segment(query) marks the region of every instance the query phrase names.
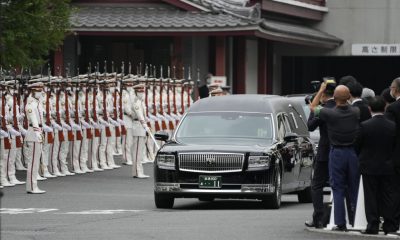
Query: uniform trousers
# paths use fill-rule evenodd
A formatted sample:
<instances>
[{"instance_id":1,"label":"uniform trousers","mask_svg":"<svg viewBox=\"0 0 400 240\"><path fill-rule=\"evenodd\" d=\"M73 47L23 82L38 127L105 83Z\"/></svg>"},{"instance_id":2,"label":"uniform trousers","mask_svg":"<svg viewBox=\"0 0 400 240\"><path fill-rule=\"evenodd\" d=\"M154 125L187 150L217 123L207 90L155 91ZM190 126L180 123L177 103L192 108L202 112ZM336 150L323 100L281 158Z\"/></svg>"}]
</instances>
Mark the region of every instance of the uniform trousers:
<instances>
[{"instance_id":1,"label":"uniform trousers","mask_svg":"<svg viewBox=\"0 0 400 240\"><path fill-rule=\"evenodd\" d=\"M397 207L394 208L398 210L395 210L395 220L397 223L397 230L399 230L400 220L400 173L398 169L398 172L393 176L394 178L394 198L394 202L397 203Z\"/></svg>"},{"instance_id":2,"label":"uniform trousers","mask_svg":"<svg viewBox=\"0 0 400 240\"><path fill-rule=\"evenodd\" d=\"M8 172L7 167L8 169L8 163L10 155L12 151L12 149L4 149L4 139L1 139L2 143L2 152L0 162L0 169L1 185L6 186L4 185L8 185L9 181L8 180ZM11 139L10 140L11 142Z\"/></svg>"},{"instance_id":3,"label":"uniform trousers","mask_svg":"<svg viewBox=\"0 0 400 240\"><path fill-rule=\"evenodd\" d=\"M87 140L87 133L88 129L83 129L82 132L83 139L81 140L80 149L79 164L82 171L86 171L88 169L87 164L89 157L89 153L88 151L90 142L88 138Z\"/></svg>"},{"instance_id":4,"label":"uniform trousers","mask_svg":"<svg viewBox=\"0 0 400 240\"><path fill-rule=\"evenodd\" d=\"M112 167L116 165L114 159L114 153L116 153L116 141L115 126L110 126L111 136L112 137L107 137L106 144L106 161L108 166Z\"/></svg>"},{"instance_id":5,"label":"uniform trousers","mask_svg":"<svg viewBox=\"0 0 400 240\"><path fill-rule=\"evenodd\" d=\"M139 176L144 175L143 169L142 162L145 152L145 145L146 137L144 136L133 136L133 145L134 149L132 171L133 176L135 177Z\"/></svg>"},{"instance_id":6,"label":"uniform trousers","mask_svg":"<svg viewBox=\"0 0 400 240\"><path fill-rule=\"evenodd\" d=\"M24 156L28 166L27 168L26 189L28 191L34 191L38 189L37 183L37 179L39 166L40 159L42 152L42 143L38 142L24 142Z\"/></svg>"},{"instance_id":7,"label":"uniform trousers","mask_svg":"<svg viewBox=\"0 0 400 240\"><path fill-rule=\"evenodd\" d=\"M16 161L16 169L19 170L26 170L25 163L23 162L22 153L22 148L18 148L16 152L15 163Z\"/></svg>"},{"instance_id":8,"label":"uniform trousers","mask_svg":"<svg viewBox=\"0 0 400 240\"><path fill-rule=\"evenodd\" d=\"M115 150L116 148L116 153L118 154L122 154L122 136L121 134L118 138L116 135L115 139L116 143ZM119 127L120 129L121 131L121 127Z\"/></svg>"},{"instance_id":9,"label":"uniform trousers","mask_svg":"<svg viewBox=\"0 0 400 240\"><path fill-rule=\"evenodd\" d=\"M314 174L313 174L311 190L313 206L314 210L313 215L313 219L314 223L318 223L321 222L324 214L324 209L323 200L324 196L323 193L323 189L326 185L326 184L329 180L329 166L328 168L329 162L327 161L315 161L314 164Z\"/></svg>"},{"instance_id":10,"label":"uniform trousers","mask_svg":"<svg viewBox=\"0 0 400 240\"><path fill-rule=\"evenodd\" d=\"M71 148L70 146L72 163L71 166L73 171L75 172L79 172L81 171L80 162L80 158L82 143L82 141L77 139L77 133L75 130L74 135L74 141L71 142Z\"/></svg>"},{"instance_id":11,"label":"uniform trousers","mask_svg":"<svg viewBox=\"0 0 400 240\"><path fill-rule=\"evenodd\" d=\"M123 157L128 165L132 165L133 163L133 149L132 151L133 145L133 128L126 128L127 133L124 137L123 135Z\"/></svg>"},{"instance_id":12,"label":"uniform trousers","mask_svg":"<svg viewBox=\"0 0 400 240\"><path fill-rule=\"evenodd\" d=\"M49 165L51 164L49 164L51 157L50 155L51 153L52 146L53 144L48 143L48 135L49 134L45 133L45 139L43 144L42 147L43 150L41 158L41 164L43 169L43 174L48 171Z\"/></svg>"},{"instance_id":13,"label":"uniform trousers","mask_svg":"<svg viewBox=\"0 0 400 240\"><path fill-rule=\"evenodd\" d=\"M16 155L17 151L21 148L17 148L16 145L16 139L14 138L9 140L11 141L11 148L8 152L7 157L7 165L6 169L7 174L6 178L11 182L17 180L16 177L16 172L15 163Z\"/></svg>"},{"instance_id":14,"label":"uniform trousers","mask_svg":"<svg viewBox=\"0 0 400 240\"><path fill-rule=\"evenodd\" d=\"M101 130L101 136L99 140L98 156L99 158L100 167L104 169L108 168L107 161L107 152L106 154L108 139L109 137L106 136L106 129L104 128L102 129Z\"/></svg>"},{"instance_id":15,"label":"uniform trousers","mask_svg":"<svg viewBox=\"0 0 400 240\"><path fill-rule=\"evenodd\" d=\"M394 217L393 206L395 205L394 198L394 188L393 175L375 175L363 174L364 197L365 199L365 211L368 224L366 228L370 231L378 233L379 229L380 219L381 215L384 218L383 229L384 232L395 232L397 229L396 222Z\"/></svg>"},{"instance_id":16,"label":"uniform trousers","mask_svg":"<svg viewBox=\"0 0 400 240\"><path fill-rule=\"evenodd\" d=\"M59 135L59 131L55 131L54 134L54 141L52 145L51 144L50 153L49 170L50 170L52 174L59 174L60 172L59 160L58 159L60 146Z\"/></svg>"},{"instance_id":17,"label":"uniform trousers","mask_svg":"<svg viewBox=\"0 0 400 240\"><path fill-rule=\"evenodd\" d=\"M333 194L334 208L334 218L336 226L346 226L345 202L344 204L346 193L347 193L349 197L350 206L348 206L349 210L354 213L356 208L358 191L360 174L359 175L358 162L358 158L353 147L338 147L332 146L330 152L329 159L329 169L330 183L332 190Z\"/></svg>"},{"instance_id":18,"label":"uniform trousers","mask_svg":"<svg viewBox=\"0 0 400 240\"><path fill-rule=\"evenodd\" d=\"M63 174L67 172L67 171L69 172L68 168L67 159L68 156L70 143L67 138L67 131L62 131L64 132L65 140L59 144L59 150L58 157L60 170Z\"/></svg>"},{"instance_id":19,"label":"uniform trousers","mask_svg":"<svg viewBox=\"0 0 400 240\"><path fill-rule=\"evenodd\" d=\"M96 137L94 134L95 134L95 130L93 129L93 138L91 141L91 147L90 145L91 151L91 164L92 170L98 170L99 168L98 162L99 156L99 145L100 137Z\"/></svg>"}]
</instances>

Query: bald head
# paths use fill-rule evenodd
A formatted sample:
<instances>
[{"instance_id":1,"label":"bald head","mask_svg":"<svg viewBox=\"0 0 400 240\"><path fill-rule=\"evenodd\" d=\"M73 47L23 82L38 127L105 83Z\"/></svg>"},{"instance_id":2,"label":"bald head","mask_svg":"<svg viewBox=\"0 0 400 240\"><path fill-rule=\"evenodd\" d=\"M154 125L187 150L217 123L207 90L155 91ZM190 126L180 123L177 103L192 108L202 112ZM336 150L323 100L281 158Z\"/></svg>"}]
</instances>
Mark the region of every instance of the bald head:
<instances>
[{"instance_id":1,"label":"bald head","mask_svg":"<svg viewBox=\"0 0 400 240\"><path fill-rule=\"evenodd\" d=\"M346 104L347 102L350 98L350 92L349 88L344 85L341 85L337 86L334 92L334 97L337 104L340 105Z\"/></svg>"}]
</instances>

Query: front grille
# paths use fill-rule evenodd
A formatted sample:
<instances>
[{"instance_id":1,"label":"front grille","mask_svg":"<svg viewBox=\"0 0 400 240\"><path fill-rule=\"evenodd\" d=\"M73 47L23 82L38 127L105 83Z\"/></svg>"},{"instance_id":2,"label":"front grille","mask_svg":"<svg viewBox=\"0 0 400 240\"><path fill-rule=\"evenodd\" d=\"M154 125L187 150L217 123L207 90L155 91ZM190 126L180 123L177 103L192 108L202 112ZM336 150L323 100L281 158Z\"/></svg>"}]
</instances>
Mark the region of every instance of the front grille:
<instances>
[{"instance_id":1,"label":"front grille","mask_svg":"<svg viewBox=\"0 0 400 240\"><path fill-rule=\"evenodd\" d=\"M244 154L226 153L182 153L178 155L179 165L179 170L182 171L192 172L213 173L238 172L242 171L244 159Z\"/></svg>"}]
</instances>

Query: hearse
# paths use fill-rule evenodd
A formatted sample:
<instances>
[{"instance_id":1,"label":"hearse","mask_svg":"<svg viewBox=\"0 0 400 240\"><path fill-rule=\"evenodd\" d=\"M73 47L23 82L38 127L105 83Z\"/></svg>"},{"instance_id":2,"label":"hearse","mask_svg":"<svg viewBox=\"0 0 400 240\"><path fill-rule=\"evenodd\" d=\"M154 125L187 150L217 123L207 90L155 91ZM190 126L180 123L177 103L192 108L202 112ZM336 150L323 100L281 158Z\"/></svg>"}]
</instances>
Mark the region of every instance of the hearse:
<instances>
[{"instance_id":1,"label":"hearse","mask_svg":"<svg viewBox=\"0 0 400 240\"><path fill-rule=\"evenodd\" d=\"M313 145L304 120L305 114L300 104L286 97L270 95L231 95L205 98L195 102L183 117L172 136L162 132L156 133L154 138L166 142L157 153L154 168L155 177L154 188L154 200L157 208L173 208L175 198L197 198L202 201L212 201L216 198L231 199L257 199L262 201L263 208L280 209L282 194L291 193L297 194L299 202L311 202L311 193L310 189L314 154Z\"/></svg>"}]
</instances>

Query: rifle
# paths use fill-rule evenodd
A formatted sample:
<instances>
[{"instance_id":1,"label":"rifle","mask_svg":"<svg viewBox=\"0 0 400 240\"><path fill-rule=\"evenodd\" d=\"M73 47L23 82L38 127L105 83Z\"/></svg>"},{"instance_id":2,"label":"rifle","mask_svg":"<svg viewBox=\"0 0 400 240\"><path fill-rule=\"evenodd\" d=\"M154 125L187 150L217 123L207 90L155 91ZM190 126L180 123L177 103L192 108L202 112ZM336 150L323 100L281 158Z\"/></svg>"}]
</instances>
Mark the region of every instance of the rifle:
<instances>
[{"instance_id":1,"label":"rifle","mask_svg":"<svg viewBox=\"0 0 400 240\"><path fill-rule=\"evenodd\" d=\"M2 103L1 116L2 114L1 123L1 128L6 132L8 132L6 125L6 121L5 106L5 96L3 92L3 91L1 92L2 96ZM4 148L7 149L11 149L11 142L9 137L5 137L4 139L3 137L4 143Z\"/></svg>"},{"instance_id":2,"label":"rifle","mask_svg":"<svg viewBox=\"0 0 400 240\"><path fill-rule=\"evenodd\" d=\"M122 62L122 64L121 69L122 67L120 83L119 100L119 117L122 121L123 119L123 114L122 101L123 83L122 81L124 76L124 62ZM122 125L121 128L121 135L125 136L127 133L126 129L124 125Z\"/></svg>"},{"instance_id":3,"label":"rifle","mask_svg":"<svg viewBox=\"0 0 400 240\"><path fill-rule=\"evenodd\" d=\"M116 121L118 121L118 117L117 100L117 95L118 95L116 87L115 88L113 95L113 119ZM115 133L116 137L120 137L121 136L121 132L119 126L115 126ZM114 63L112 60L112 75L114 75ZM115 81L117 81L117 73L115 76Z\"/></svg>"},{"instance_id":4,"label":"rifle","mask_svg":"<svg viewBox=\"0 0 400 240\"><path fill-rule=\"evenodd\" d=\"M51 87L49 87L47 92L46 93L46 124L47 126L51 126L50 111L50 103ZM50 144L54 143L54 137L52 132L48 132L47 135L47 140L49 144ZM50 67L48 67L48 73L49 81L49 85L51 85L51 78L50 71Z\"/></svg>"},{"instance_id":5,"label":"rifle","mask_svg":"<svg viewBox=\"0 0 400 240\"><path fill-rule=\"evenodd\" d=\"M61 87L60 85L58 91L57 89L56 98L56 121L60 126L62 125L61 121L60 108L60 99L59 97L61 93ZM65 141L65 139L64 135L63 130L59 130L58 134L59 142L61 142Z\"/></svg>"},{"instance_id":6,"label":"rifle","mask_svg":"<svg viewBox=\"0 0 400 240\"><path fill-rule=\"evenodd\" d=\"M78 125L80 125L79 116L79 90L78 85L79 83L77 82L75 87L75 115L74 113L75 123ZM77 140L83 140L82 130L77 130L76 132L76 136ZM79 80L79 68L78 70L78 82Z\"/></svg>"},{"instance_id":7,"label":"rifle","mask_svg":"<svg viewBox=\"0 0 400 240\"><path fill-rule=\"evenodd\" d=\"M105 82L103 88L103 118L107 123L108 121L107 102L107 82ZM111 132L110 127L106 126L105 129L106 133L106 137L111 137ZM108 81L106 80L107 72L107 64L105 60L104 73L104 81Z\"/></svg>"},{"instance_id":8,"label":"rifle","mask_svg":"<svg viewBox=\"0 0 400 240\"><path fill-rule=\"evenodd\" d=\"M162 83L163 79L162 74L161 72L160 85L160 115L164 116L163 103L163 81ZM168 129L166 123L164 119L163 120L162 118L161 123L162 130L166 130ZM162 70L161 71L162 73Z\"/></svg>"},{"instance_id":9,"label":"rifle","mask_svg":"<svg viewBox=\"0 0 400 240\"><path fill-rule=\"evenodd\" d=\"M98 121L96 109L97 109L97 104L96 100L97 96L97 76L98 78L97 72L99 68L99 64L97 61L97 65L95 69L95 86L93 88L93 121L97 123ZM100 137L101 135L101 134L100 130L96 128L95 131L95 137Z\"/></svg>"},{"instance_id":10,"label":"rifle","mask_svg":"<svg viewBox=\"0 0 400 240\"><path fill-rule=\"evenodd\" d=\"M86 108L85 115L85 120L88 124L90 122L89 113L89 102L88 104L89 98L89 94L90 88L89 90L90 78L90 65L89 63L88 72L88 83L87 88L85 94L85 110ZM89 128L90 129L86 129L86 138L88 139L92 139L93 137L91 129Z\"/></svg>"},{"instance_id":11,"label":"rifle","mask_svg":"<svg viewBox=\"0 0 400 240\"><path fill-rule=\"evenodd\" d=\"M167 114L170 115L171 115L170 96L170 92L169 94L170 88L170 75L169 66L168 68L168 74L167 91ZM171 131L172 130L174 129L174 125L172 121L170 119L169 123L169 127Z\"/></svg>"},{"instance_id":12,"label":"rifle","mask_svg":"<svg viewBox=\"0 0 400 240\"><path fill-rule=\"evenodd\" d=\"M17 79L15 75L15 87L13 97L13 124L12 124L14 129L18 131L19 131L19 128L17 116L17 98L16 94L17 82L16 84ZM16 136L16 146L17 148L21 148L23 145L22 139L21 136ZM22 77L22 72L21 74L21 79ZM16 74L16 69L15 72Z\"/></svg>"},{"instance_id":13,"label":"rifle","mask_svg":"<svg viewBox=\"0 0 400 240\"><path fill-rule=\"evenodd\" d=\"M155 117L157 113L156 102L156 81L154 77L153 84L153 114ZM155 130L156 132L161 130L161 128L159 124L159 121L155 121ZM147 73L147 67L146 69L146 75Z\"/></svg>"},{"instance_id":14,"label":"rifle","mask_svg":"<svg viewBox=\"0 0 400 240\"><path fill-rule=\"evenodd\" d=\"M64 87L65 99L65 120L67 124L71 126L70 121L69 103L69 99L67 90ZM69 129L67 133L68 139L68 141L74 141L74 137L72 129L70 131ZM68 84L68 75L69 68L66 75L67 83Z\"/></svg>"}]
</instances>

